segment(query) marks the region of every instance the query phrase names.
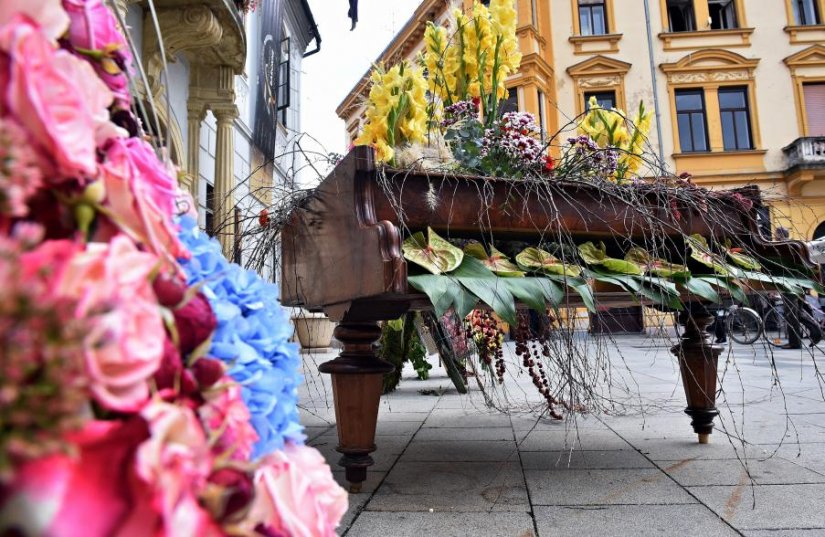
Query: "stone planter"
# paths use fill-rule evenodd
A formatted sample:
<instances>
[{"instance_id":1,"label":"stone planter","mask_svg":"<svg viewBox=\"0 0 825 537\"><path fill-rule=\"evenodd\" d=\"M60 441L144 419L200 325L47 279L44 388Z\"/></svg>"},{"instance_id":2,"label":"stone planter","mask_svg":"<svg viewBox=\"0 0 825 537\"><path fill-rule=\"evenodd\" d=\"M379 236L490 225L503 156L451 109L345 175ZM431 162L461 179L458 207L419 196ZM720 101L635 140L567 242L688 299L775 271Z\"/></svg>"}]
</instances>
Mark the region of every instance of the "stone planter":
<instances>
[{"instance_id":1,"label":"stone planter","mask_svg":"<svg viewBox=\"0 0 825 537\"><path fill-rule=\"evenodd\" d=\"M325 348L330 347L334 329L336 324L328 319L324 314L303 314L292 318L296 331L299 343L303 349L308 349Z\"/></svg>"}]
</instances>

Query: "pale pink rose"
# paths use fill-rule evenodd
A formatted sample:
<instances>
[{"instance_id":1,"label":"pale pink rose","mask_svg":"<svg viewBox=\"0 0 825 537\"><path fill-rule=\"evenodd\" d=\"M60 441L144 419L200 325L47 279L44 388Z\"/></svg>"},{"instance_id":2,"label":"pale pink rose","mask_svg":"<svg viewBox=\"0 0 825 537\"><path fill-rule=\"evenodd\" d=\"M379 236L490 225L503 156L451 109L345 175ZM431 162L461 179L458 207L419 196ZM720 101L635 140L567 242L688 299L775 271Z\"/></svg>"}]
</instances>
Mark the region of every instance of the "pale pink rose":
<instances>
[{"instance_id":1,"label":"pale pink rose","mask_svg":"<svg viewBox=\"0 0 825 537\"><path fill-rule=\"evenodd\" d=\"M39 24L41 30L50 40L55 40L65 33L69 25L70 19L66 12L61 5L61 0L2 0L0 4L0 26L9 23L15 15L26 15L34 21Z\"/></svg>"},{"instance_id":2,"label":"pale pink rose","mask_svg":"<svg viewBox=\"0 0 825 537\"><path fill-rule=\"evenodd\" d=\"M71 259L59 282L59 294L78 299L77 315L85 318L94 317L94 328L84 339L86 366L94 398L106 408L121 411L136 411L149 397L149 380L161 364L166 334L160 309L149 278L158 266L158 259L150 253L139 251L127 236L114 236L110 244L90 243L86 250Z\"/></svg>"},{"instance_id":3,"label":"pale pink rose","mask_svg":"<svg viewBox=\"0 0 825 537\"><path fill-rule=\"evenodd\" d=\"M178 189L171 174L165 172L155 156L147 154L145 144L134 139L112 139L108 144L101 170L107 194L106 203L111 210L111 218L118 227L171 265L176 266L176 259L188 257L188 252L178 239L177 228L173 221Z\"/></svg>"},{"instance_id":4,"label":"pale pink rose","mask_svg":"<svg viewBox=\"0 0 825 537\"><path fill-rule=\"evenodd\" d=\"M136 457L136 468L138 476L152 488L155 503L161 514L163 531L158 534L179 537L220 534L214 523L198 502L198 495L205 487L212 468L212 459L204 431L194 412L189 407L153 400L140 413L149 425L150 437L138 449Z\"/></svg>"},{"instance_id":5,"label":"pale pink rose","mask_svg":"<svg viewBox=\"0 0 825 537\"><path fill-rule=\"evenodd\" d=\"M63 0L63 6L71 19L68 36L69 41L73 47L93 51L97 54L96 58L89 57L95 66L97 73L112 91L119 103L128 107L130 96L125 71L131 70L132 57L127 43L112 12L99 0Z\"/></svg>"},{"instance_id":6,"label":"pale pink rose","mask_svg":"<svg viewBox=\"0 0 825 537\"><path fill-rule=\"evenodd\" d=\"M335 529L348 508L347 493L335 481L323 457L316 449L302 445L287 444L286 448L264 458L254 476L256 493L247 521L254 526L259 524L268 531L293 537L330 537L336 535Z\"/></svg>"},{"instance_id":7,"label":"pale pink rose","mask_svg":"<svg viewBox=\"0 0 825 537\"><path fill-rule=\"evenodd\" d=\"M105 114L114 97L86 63L65 51L56 49L30 20L21 16L17 16L0 28L0 108L9 114L27 129L33 141L54 160L59 177L51 177L52 181L79 176L93 176L96 172L96 140L107 133Z\"/></svg>"},{"instance_id":8,"label":"pale pink rose","mask_svg":"<svg viewBox=\"0 0 825 537\"><path fill-rule=\"evenodd\" d=\"M249 410L241 397L241 386L230 377L224 376L218 383L202 393L205 401L198 409L198 413L209 434L220 434L213 446L213 453L218 457L227 457L232 460L244 461L249 459L254 445L259 438L250 421L251 416Z\"/></svg>"}]
</instances>

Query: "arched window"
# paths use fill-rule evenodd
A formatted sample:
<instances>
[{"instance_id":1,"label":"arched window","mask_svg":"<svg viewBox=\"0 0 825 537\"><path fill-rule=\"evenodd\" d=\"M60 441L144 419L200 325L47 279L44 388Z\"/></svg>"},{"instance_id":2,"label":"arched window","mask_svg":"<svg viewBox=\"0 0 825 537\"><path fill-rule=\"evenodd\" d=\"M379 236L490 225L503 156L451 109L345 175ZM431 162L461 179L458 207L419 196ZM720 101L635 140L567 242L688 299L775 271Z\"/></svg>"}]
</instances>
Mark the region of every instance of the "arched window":
<instances>
[{"instance_id":1,"label":"arched window","mask_svg":"<svg viewBox=\"0 0 825 537\"><path fill-rule=\"evenodd\" d=\"M823 221L815 228L812 239L814 240L819 239L825 238L825 221Z\"/></svg>"}]
</instances>

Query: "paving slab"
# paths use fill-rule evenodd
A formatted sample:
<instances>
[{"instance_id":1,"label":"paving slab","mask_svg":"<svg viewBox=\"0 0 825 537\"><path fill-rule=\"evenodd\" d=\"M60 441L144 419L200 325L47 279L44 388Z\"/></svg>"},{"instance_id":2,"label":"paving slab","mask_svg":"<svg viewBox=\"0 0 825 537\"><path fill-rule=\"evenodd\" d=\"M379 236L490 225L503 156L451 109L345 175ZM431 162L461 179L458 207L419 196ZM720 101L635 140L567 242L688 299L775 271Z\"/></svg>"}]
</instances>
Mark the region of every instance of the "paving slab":
<instances>
[{"instance_id":1,"label":"paving slab","mask_svg":"<svg viewBox=\"0 0 825 537\"><path fill-rule=\"evenodd\" d=\"M697 502L685 490L675 483L665 474L657 469L565 470L530 470L525 469L524 473L533 505L600 505L623 504L689 504Z\"/></svg>"},{"instance_id":2,"label":"paving slab","mask_svg":"<svg viewBox=\"0 0 825 537\"><path fill-rule=\"evenodd\" d=\"M483 427L510 427L511 425L509 416L501 413L489 413L485 414L477 412L471 412L455 409L438 409L433 411L424 423L424 427L476 428Z\"/></svg>"},{"instance_id":3,"label":"paving slab","mask_svg":"<svg viewBox=\"0 0 825 537\"><path fill-rule=\"evenodd\" d=\"M343 535L353 522L369 500L373 494L364 492L365 493L351 494L348 495L348 502L349 500L348 510L342 518L337 529L338 535Z\"/></svg>"},{"instance_id":4,"label":"paving slab","mask_svg":"<svg viewBox=\"0 0 825 537\"><path fill-rule=\"evenodd\" d=\"M375 491L386 475L386 471L373 471L371 467L367 474L367 478L363 483L359 494L371 493ZM346 481L345 472L343 468L336 466L332 472L335 479L345 490L349 490L350 483Z\"/></svg>"},{"instance_id":5,"label":"paving slab","mask_svg":"<svg viewBox=\"0 0 825 537\"><path fill-rule=\"evenodd\" d=\"M410 422L423 423L429 415L429 412L410 412L399 410L393 406L394 410L383 408L379 408L378 420L381 422L391 422L395 421L400 422Z\"/></svg>"},{"instance_id":6,"label":"paving slab","mask_svg":"<svg viewBox=\"0 0 825 537\"><path fill-rule=\"evenodd\" d=\"M518 452L514 440L486 441L477 441L457 440L420 442L415 439L408 446L400 460L404 462L411 462L415 461L422 462L432 461L437 462L451 462L518 461Z\"/></svg>"},{"instance_id":7,"label":"paving slab","mask_svg":"<svg viewBox=\"0 0 825 537\"><path fill-rule=\"evenodd\" d=\"M671 536L690 537L717 537L734 536L739 535L704 506L696 505L608 505L610 506L570 507L536 507L534 513L540 537L598 536L603 537L653 537Z\"/></svg>"},{"instance_id":8,"label":"paving slab","mask_svg":"<svg viewBox=\"0 0 825 537\"><path fill-rule=\"evenodd\" d=\"M763 449L747 444L743 445L735 441L732 443L725 435L713 434L708 444L699 444L694 433L689 435L683 435L675 434L670 437L661 437L653 438L649 437L635 438L631 436L624 436L629 443L647 457L654 461L693 460L702 459L713 460L736 459L757 456Z\"/></svg>"},{"instance_id":9,"label":"paving slab","mask_svg":"<svg viewBox=\"0 0 825 537\"><path fill-rule=\"evenodd\" d=\"M446 441L450 440L461 441L483 441L512 440L514 437L511 427L491 427L477 428L455 427L423 427L415 434L414 439L417 442L436 441Z\"/></svg>"},{"instance_id":10,"label":"paving slab","mask_svg":"<svg viewBox=\"0 0 825 537\"><path fill-rule=\"evenodd\" d=\"M330 466L334 470L343 469L338 463L342 456L336 449L338 442L337 437L327 436L322 436L314 440L312 444L325 458ZM378 449L371 454L375 464L369 467L369 470L387 472L397 460L401 451L390 449ZM376 438L376 446L380 442L380 438Z\"/></svg>"},{"instance_id":11,"label":"paving slab","mask_svg":"<svg viewBox=\"0 0 825 537\"><path fill-rule=\"evenodd\" d=\"M430 462L397 462L367 506L368 511L460 511L516 511L529 512L529 503L521 469L517 462L460 462L456 463Z\"/></svg>"},{"instance_id":12,"label":"paving slab","mask_svg":"<svg viewBox=\"0 0 825 537\"><path fill-rule=\"evenodd\" d=\"M495 513L395 512L373 512L367 511L362 514L346 535L354 537L421 537L425 536L442 537L535 537L532 519L528 513L513 513L499 512Z\"/></svg>"},{"instance_id":13,"label":"paving slab","mask_svg":"<svg viewBox=\"0 0 825 537\"><path fill-rule=\"evenodd\" d=\"M743 481L747 482L751 479L760 485L806 483L825 483L825 476L807 469L802 466L778 457L774 457L764 460L754 458L739 460L734 459L720 460L702 460L688 459L677 461L657 461L659 467L680 484L684 486L717 485L736 485Z\"/></svg>"},{"instance_id":14,"label":"paving slab","mask_svg":"<svg viewBox=\"0 0 825 537\"><path fill-rule=\"evenodd\" d=\"M794 529L792 530L747 530L742 532L743 537L822 537L825 533L822 529Z\"/></svg>"},{"instance_id":15,"label":"paving slab","mask_svg":"<svg viewBox=\"0 0 825 537\"><path fill-rule=\"evenodd\" d=\"M522 467L526 470L603 469L623 469L654 468L653 463L635 451L629 450L595 451L575 450L521 452Z\"/></svg>"},{"instance_id":16,"label":"paving slab","mask_svg":"<svg viewBox=\"0 0 825 537\"><path fill-rule=\"evenodd\" d=\"M631 449L630 445L614 432L608 430L586 429L565 431L515 431L520 451L547 451L556 450L560 451L569 449L578 450L594 450L598 451Z\"/></svg>"},{"instance_id":17,"label":"paving slab","mask_svg":"<svg viewBox=\"0 0 825 537\"><path fill-rule=\"evenodd\" d=\"M825 494L825 484L770 485L750 486L745 482L735 486L690 487L688 490L717 514L738 529L820 529L825 536L825 510L822 505Z\"/></svg>"}]
</instances>

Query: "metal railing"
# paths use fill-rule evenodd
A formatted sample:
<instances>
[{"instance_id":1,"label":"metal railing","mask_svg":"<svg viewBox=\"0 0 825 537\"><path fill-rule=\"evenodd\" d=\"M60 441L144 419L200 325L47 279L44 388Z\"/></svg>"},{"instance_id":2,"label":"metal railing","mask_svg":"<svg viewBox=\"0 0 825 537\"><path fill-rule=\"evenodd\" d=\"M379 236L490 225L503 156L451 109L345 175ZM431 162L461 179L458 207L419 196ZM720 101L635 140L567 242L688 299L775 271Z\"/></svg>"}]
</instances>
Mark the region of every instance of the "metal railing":
<instances>
[{"instance_id":1,"label":"metal railing","mask_svg":"<svg viewBox=\"0 0 825 537\"><path fill-rule=\"evenodd\" d=\"M805 137L799 138L783 149L788 161L788 168L814 166L820 166L825 165L825 137Z\"/></svg>"}]
</instances>

